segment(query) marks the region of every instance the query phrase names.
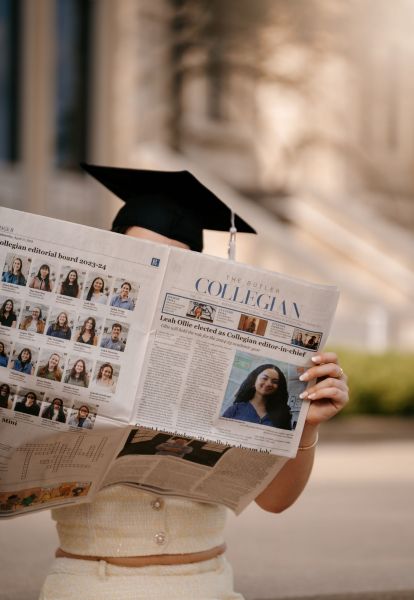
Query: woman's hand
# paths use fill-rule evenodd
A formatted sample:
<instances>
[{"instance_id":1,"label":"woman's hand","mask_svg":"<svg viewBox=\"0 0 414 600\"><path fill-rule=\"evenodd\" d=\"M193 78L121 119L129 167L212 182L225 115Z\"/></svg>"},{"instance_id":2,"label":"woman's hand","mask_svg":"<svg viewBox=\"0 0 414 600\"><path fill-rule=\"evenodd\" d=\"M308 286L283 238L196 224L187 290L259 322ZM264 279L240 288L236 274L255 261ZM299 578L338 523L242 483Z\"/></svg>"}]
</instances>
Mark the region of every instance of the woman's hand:
<instances>
[{"instance_id":1,"label":"woman's hand","mask_svg":"<svg viewBox=\"0 0 414 600\"><path fill-rule=\"evenodd\" d=\"M307 389L300 397L310 401L309 409L300 442L299 451L295 459L289 460L268 486L256 499L257 504L266 511L277 513L283 511L294 503L306 485L312 469L315 448L318 437L318 426L338 413L348 401L348 393L347 378L338 364L338 356L333 352L317 353L312 359L314 366L310 367L301 375L300 380L305 382L317 379L316 383Z\"/></svg>"},{"instance_id":2,"label":"woman's hand","mask_svg":"<svg viewBox=\"0 0 414 600\"><path fill-rule=\"evenodd\" d=\"M311 367L300 376L300 380L306 382L317 378L317 382L301 394L300 397L310 401L310 405L306 420L307 424L316 426L323 422L328 420L340 412L349 400L347 381L347 377L338 363L338 358L336 354L332 352L323 352L316 355L311 359L316 365Z\"/></svg>"}]
</instances>

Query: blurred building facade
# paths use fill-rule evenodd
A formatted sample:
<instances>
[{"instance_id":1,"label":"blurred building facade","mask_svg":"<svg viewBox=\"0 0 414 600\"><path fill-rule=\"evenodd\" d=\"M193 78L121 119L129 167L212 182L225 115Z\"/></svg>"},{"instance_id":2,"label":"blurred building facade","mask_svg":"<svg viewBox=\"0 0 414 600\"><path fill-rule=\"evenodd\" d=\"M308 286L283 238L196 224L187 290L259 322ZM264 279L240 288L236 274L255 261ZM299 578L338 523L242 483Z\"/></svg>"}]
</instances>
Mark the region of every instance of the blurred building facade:
<instances>
[{"instance_id":1,"label":"blurred building facade","mask_svg":"<svg viewBox=\"0 0 414 600\"><path fill-rule=\"evenodd\" d=\"M342 294L331 342L383 350L389 347L414 347L414 168L411 60L414 50L409 29L414 10L409 0L332 3L327 1L249 0L98 0L0 0L0 201L3 205L106 228L119 202L82 175L77 166L81 160L120 166L159 168L189 168L253 224L261 237L240 241L239 260L324 283L337 283ZM207 235L207 252L220 254L227 243L222 235Z\"/></svg>"}]
</instances>

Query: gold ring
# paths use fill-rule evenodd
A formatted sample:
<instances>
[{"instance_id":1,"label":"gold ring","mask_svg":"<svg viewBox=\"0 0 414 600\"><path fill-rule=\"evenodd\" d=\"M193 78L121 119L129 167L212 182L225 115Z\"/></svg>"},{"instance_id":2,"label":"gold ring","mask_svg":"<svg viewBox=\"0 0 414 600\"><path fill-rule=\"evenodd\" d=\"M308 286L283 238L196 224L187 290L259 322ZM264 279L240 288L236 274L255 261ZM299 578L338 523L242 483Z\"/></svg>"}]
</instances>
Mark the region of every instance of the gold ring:
<instances>
[{"instance_id":1,"label":"gold ring","mask_svg":"<svg viewBox=\"0 0 414 600\"><path fill-rule=\"evenodd\" d=\"M338 366L340 371L338 378L338 379L342 379L344 374L344 372L342 368Z\"/></svg>"}]
</instances>

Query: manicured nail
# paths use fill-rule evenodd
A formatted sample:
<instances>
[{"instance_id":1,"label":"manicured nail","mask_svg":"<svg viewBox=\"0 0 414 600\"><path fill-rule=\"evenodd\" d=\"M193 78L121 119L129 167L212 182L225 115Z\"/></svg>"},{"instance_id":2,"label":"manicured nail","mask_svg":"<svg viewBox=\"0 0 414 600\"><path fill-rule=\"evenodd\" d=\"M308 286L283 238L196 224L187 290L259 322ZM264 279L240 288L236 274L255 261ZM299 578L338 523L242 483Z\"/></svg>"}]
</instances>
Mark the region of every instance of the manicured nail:
<instances>
[{"instance_id":1,"label":"manicured nail","mask_svg":"<svg viewBox=\"0 0 414 600\"><path fill-rule=\"evenodd\" d=\"M317 355L317 356L312 357L311 360L316 363L319 363L321 361L321 357Z\"/></svg>"},{"instance_id":2,"label":"manicured nail","mask_svg":"<svg viewBox=\"0 0 414 600\"><path fill-rule=\"evenodd\" d=\"M301 381L305 381L309 378L308 377L307 373L302 373L304 374L300 375L299 380Z\"/></svg>"},{"instance_id":3,"label":"manicured nail","mask_svg":"<svg viewBox=\"0 0 414 600\"><path fill-rule=\"evenodd\" d=\"M300 400L301 399L305 399L308 395L309 394L305 391L303 392L299 395Z\"/></svg>"}]
</instances>

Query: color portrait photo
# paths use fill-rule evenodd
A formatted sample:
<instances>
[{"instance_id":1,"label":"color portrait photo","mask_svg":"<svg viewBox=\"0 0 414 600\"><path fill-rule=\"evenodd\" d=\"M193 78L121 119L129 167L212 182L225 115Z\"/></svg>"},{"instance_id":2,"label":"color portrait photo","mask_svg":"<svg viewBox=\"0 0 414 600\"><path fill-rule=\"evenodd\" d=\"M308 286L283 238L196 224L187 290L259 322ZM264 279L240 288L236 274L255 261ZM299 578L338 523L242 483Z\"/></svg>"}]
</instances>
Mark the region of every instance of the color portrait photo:
<instances>
[{"instance_id":1,"label":"color portrait photo","mask_svg":"<svg viewBox=\"0 0 414 600\"><path fill-rule=\"evenodd\" d=\"M236 352L220 414L222 418L231 419L288 430L294 429L301 403L298 399L300 394L307 385L299 380L301 369L294 365L242 352Z\"/></svg>"}]
</instances>

